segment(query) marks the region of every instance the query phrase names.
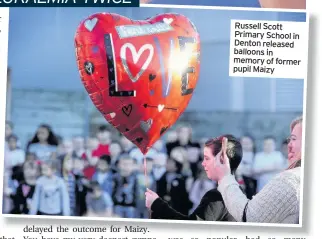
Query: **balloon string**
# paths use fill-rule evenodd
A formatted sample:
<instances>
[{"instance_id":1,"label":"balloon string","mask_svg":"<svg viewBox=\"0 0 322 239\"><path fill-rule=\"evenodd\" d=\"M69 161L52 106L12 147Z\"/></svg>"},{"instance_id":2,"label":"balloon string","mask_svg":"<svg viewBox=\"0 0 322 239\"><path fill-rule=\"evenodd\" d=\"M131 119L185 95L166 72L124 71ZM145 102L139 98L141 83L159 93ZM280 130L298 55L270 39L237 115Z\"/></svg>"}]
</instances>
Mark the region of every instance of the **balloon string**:
<instances>
[{"instance_id":1,"label":"balloon string","mask_svg":"<svg viewBox=\"0 0 322 239\"><path fill-rule=\"evenodd\" d=\"M144 155L144 169L145 181L145 185L147 189L148 187L148 180L147 169L146 158Z\"/></svg>"},{"instance_id":2,"label":"balloon string","mask_svg":"<svg viewBox=\"0 0 322 239\"><path fill-rule=\"evenodd\" d=\"M148 178L147 169L146 156L144 156L144 168L145 182L146 190L148 187ZM149 214L149 218L151 219L152 214L151 210L148 210Z\"/></svg>"}]
</instances>

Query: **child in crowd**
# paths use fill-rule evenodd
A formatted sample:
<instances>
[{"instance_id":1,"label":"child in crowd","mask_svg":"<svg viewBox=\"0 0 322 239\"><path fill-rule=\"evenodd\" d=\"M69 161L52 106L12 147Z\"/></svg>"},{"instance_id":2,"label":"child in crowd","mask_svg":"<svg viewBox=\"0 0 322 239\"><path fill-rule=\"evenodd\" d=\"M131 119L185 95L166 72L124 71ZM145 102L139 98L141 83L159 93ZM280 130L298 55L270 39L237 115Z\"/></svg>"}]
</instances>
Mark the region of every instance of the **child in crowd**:
<instances>
[{"instance_id":1,"label":"child in crowd","mask_svg":"<svg viewBox=\"0 0 322 239\"><path fill-rule=\"evenodd\" d=\"M75 212L75 216L84 216L87 212L87 208L86 197L91 186L90 181L86 179L83 173L84 168L85 166L85 162L83 159L79 158L75 158L74 161L73 169L73 173L75 178L75 187L76 185L75 192L75 197L76 203Z\"/></svg>"},{"instance_id":2,"label":"child in crowd","mask_svg":"<svg viewBox=\"0 0 322 239\"><path fill-rule=\"evenodd\" d=\"M31 208L29 212L30 215L59 215L70 216L70 206L67 187L66 186L63 179L57 176L56 175L57 168L56 161L52 160L49 160L42 162L41 167L42 176L38 179L36 183L35 192L33 196Z\"/></svg>"},{"instance_id":3,"label":"child in crowd","mask_svg":"<svg viewBox=\"0 0 322 239\"><path fill-rule=\"evenodd\" d=\"M111 141L111 133L109 130L108 126L104 125L100 126L98 131L97 134L97 138L99 141L99 143L97 149L95 150L99 157L103 155L109 155L109 148Z\"/></svg>"},{"instance_id":4,"label":"child in crowd","mask_svg":"<svg viewBox=\"0 0 322 239\"><path fill-rule=\"evenodd\" d=\"M35 153L27 152L25 156L25 162L29 161L33 162L37 162L38 165L42 162L38 160Z\"/></svg>"},{"instance_id":5,"label":"child in crowd","mask_svg":"<svg viewBox=\"0 0 322 239\"><path fill-rule=\"evenodd\" d=\"M76 201L76 180L74 175L72 171L73 171L74 161L73 163L73 158L69 157L65 157L62 168L62 177L64 180L64 182L67 187L69 199L70 211L70 215L73 216L75 215Z\"/></svg>"},{"instance_id":6,"label":"child in crowd","mask_svg":"<svg viewBox=\"0 0 322 239\"><path fill-rule=\"evenodd\" d=\"M123 151L121 144L117 141L112 141L109 148L110 153L111 161L110 167L113 173L116 173L117 171L117 165L119 157L119 156Z\"/></svg>"},{"instance_id":7,"label":"child in crowd","mask_svg":"<svg viewBox=\"0 0 322 239\"><path fill-rule=\"evenodd\" d=\"M84 138L79 136L75 136L77 137L74 137L72 141L73 143L73 157L81 158L82 156L85 152L84 142Z\"/></svg>"},{"instance_id":8,"label":"child in crowd","mask_svg":"<svg viewBox=\"0 0 322 239\"><path fill-rule=\"evenodd\" d=\"M113 199L115 206L115 213L123 218L135 218L136 214L136 206L137 182L136 174L134 173L135 167L135 160L127 154L120 155L118 166L119 172L115 174L114 181L115 182L113 190Z\"/></svg>"},{"instance_id":9,"label":"child in crowd","mask_svg":"<svg viewBox=\"0 0 322 239\"><path fill-rule=\"evenodd\" d=\"M9 200L9 210L10 212L13 208L14 207L13 202L13 198L16 193L19 186L24 180L23 170L22 166L18 165L11 168L10 167L11 172L10 172L6 186L4 190L4 196L6 196Z\"/></svg>"},{"instance_id":10,"label":"child in crowd","mask_svg":"<svg viewBox=\"0 0 322 239\"><path fill-rule=\"evenodd\" d=\"M166 173L159 179L157 184L158 188L159 196L170 204L170 206L182 214L187 215L192 206L187 189L187 185L186 178L182 174L183 162L180 157L171 157L168 158L166 167L167 169Z\"/></svg>"},{"instance_id":11,"label":"child in crowd","mask_svg":"<svg viewBox=\"0 0 322 239\"><path fill-rule=\"evenodd\" d=\"M91 180L94 174L95 174L96 168L99 158L98 153L95 151L98 146L98 140L94 138L88 138L86 144L86 148L85 152L82 156L83 159L86 160L87 163L86 163L84 171L84 175L87 179Z\"/></svg>"},{"instance_id":12,"label":"child in crowd","mask_svg":"<svg viewBox=\"0 0 322 239\"><path fill-rule=\"evenodd\" d=\"M5 214L10 213L10 211L12 208L12 203L10 197L12 191L9 187L11 175L11 167L10 162L9 162L7 157L8 147L5 147L4 152L4 168L3 187L3 196L2 209L2 213Z\"/></svg>"},{"instance_id":13,"label":"child in crowd","mask_svg":"<svg viewBox=\"0 0 322 239\"><path fill-rule=\"evenodd\" d=\"M56 158L57 154L57 147L59 142L52 129L50 125L43 124L38 127L37 131L27 146L27 152L31 152L36 154L37 158L42 161L46 161L47 160Z\"/></svg>"},{"instance_id":14,"label":"child in crowd","mask_svg":"<svg viewBox=\"0 0 322 239\"><path fill-rule=\"evenodd\" d=\"M25 159L25 152L17 146L18 138L16 135L11 134L8 138L8 144L7 159L11 166L12 167L18 166L22 165Z\"/></svg>"},{"instance_id":15,"label":"child in crowd","mask_svg":"<svg viewBox=\"0 0 322 239\"><path fill-rule=\"evenodd\" d=\"M110 195L103 191L100 186L98 182L92 180L91 185L91 191L92 192L87 195L87 205L88 207L87 216L92 217L111 217L113 212L113 202Z\"/></svg>"},{"instance_id":16,"label":"child in crowd","mask_svg":"<svg viewBox=\"0 0 322 239\"><path fill-rule=\"evenodd\" d=\"M19 185L16 191L16 194L12 197L13 201L14 207L11 213L14 214L29 214L29 212L31 205L32 199L35 189L36 182L38 177L40 173L40 168L36 161L26 161L23 166L23 170L24 180Z\"/></svg>"},{"instance_id":17,"label":"child in crowd","mask_svg":"<svg viewBox=\"0 0 322 239\"><path fill-rule=\"evenodd\" d=\"M202 169L200 164L197 180L195 180L189 193L189 198L190 200L193 204L193 206L189 213L192 213L200 204L201 200L203 197L209 190L217 188L216 187L216 182L209 180L205 171L205 170Z\"/></svg>"},{"instance_id":18,"label":"child in crowd","mask_svg":"<svg viewBox=\"0 0 322 239\"><path fill-rule=\"evenodd\" d=\"M102 189L102 190L110 195L112 195L113 185L113 176L111 171L110 168L111 159L110 156L106 155L102 155L99 160L98 162L96 171L92 178L92 180L97 181Z\"/></svg>"}]
</instances>

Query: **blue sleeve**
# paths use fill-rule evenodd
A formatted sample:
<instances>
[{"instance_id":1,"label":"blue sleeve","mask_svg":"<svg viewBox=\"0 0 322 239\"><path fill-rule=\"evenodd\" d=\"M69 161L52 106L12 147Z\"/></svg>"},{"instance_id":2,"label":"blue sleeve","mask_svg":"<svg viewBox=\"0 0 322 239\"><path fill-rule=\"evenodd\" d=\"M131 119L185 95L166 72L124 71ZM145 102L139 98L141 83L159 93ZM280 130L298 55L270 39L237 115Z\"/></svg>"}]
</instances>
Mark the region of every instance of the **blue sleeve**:
<instances>
[{"instance_id":1,"label":"blue sleeve","mask_svg":"<svg viewBox=\"0 0 322 239\"><path fill-rule=\"evenodd\" d=\"M35 189L32 199L31 207L29 213L31 215L37 215L37 213L39 209L40 200L41 194L41 185L38 180L38 183L37 181Z\"/></svg>"},{"instance_id":2,"label":"blue sleeve","mask_svg":"<svg viewBox=\"0 0 322 239\"><path fill-rule=\"evenodd\" d=\"M112 195L113 191L114 183L113 175L111 174L110 173L106 180L105 185L106 183L106 189L108 194L111 195Z\"/></svg>"},{"instance_id":3,"label":"blue sleeve","mask_svg":"<svg viewBox=\"0 0 322 239\"><path fill-rule=\"evenodd\" d=\"M106 193L103 193L103 197L107 208L106 209L113 207L114 204L110 195Z\"/></svg>"},{"instance_id":4,"label":"blue sleeve","mask_svg":"<svg viewBox=\"0 0 322 239\"><path fill-rule=\"evenodd\" d=\"M62 179L61 181L61 185L62 201L62 206L63 212L62 212L64 216L70 216L70 205L69 196L66 184L65 183Z\"/></svg>"}]
</instances>

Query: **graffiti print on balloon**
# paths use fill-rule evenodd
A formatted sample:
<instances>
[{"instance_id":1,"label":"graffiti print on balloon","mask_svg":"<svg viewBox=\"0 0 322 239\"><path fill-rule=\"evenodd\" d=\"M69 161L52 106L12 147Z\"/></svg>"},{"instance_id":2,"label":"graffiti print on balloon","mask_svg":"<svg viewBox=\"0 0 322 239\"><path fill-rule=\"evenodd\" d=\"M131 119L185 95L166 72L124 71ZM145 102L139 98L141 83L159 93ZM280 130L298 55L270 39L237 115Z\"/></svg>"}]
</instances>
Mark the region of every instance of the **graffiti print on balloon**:
<instances>
[{"instance_id":1,"label":"graffiti print on balloon","mask_svg":"<svg viewBox=\"0 0 322 239\"><path fill-rule=\"evenodd\" d=\"M191 21L181 14L161 14L147 20L137 21L115 14L98 13L87 18L78 27L75 40L77 62L82 82L94 104L104 116L106 120L136 145L145 154L148 150L177 120L189 103L199 78L200 60L200 39L196 28Z\"/></svg>"}]
</instances>

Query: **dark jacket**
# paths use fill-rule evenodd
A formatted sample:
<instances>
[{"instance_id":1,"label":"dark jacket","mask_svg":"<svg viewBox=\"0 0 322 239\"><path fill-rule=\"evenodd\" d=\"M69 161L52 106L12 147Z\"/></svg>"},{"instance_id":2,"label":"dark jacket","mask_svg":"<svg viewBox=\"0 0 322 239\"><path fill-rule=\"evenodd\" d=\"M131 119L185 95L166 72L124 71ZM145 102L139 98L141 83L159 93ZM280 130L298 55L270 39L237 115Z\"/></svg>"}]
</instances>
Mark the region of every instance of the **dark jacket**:
<instances>
[{"instance_id":1,"label":"dark jacket","mask_svg":"<svg viewBox=\"0 0 322 239\"><path fill-rule=\"evenodd\" d=\"M27 205L27 200L32 200L33 195L35 190L35 185L30 185L25 182L22 182L18 187L15 195L11 196L11 197L13 201L13 208L11 212L13 214L28 214L29 212L28 203Z\"/></svg>"},{"instance_id":2,"label":"dark jacket","mask_svg":"<svg viewBox=\"0 0 322 239\"><path fill-rule=\"evenodd\" d=\"M112 198L115 206L119 206L136 207L136 203L138 188L137 190L138 185L136 173L134 173L128 177L123 177L118 173L113 176L114 185L113 183L113 189Z\"/></svg>"},{"instance_id":3,"label":"dark jacket","mask_svg":"<svg viewBox=\"0 0 322 239\"><path fill-rule=\"evenodd\" d=\"M170 156L172 150L177 147L182 147L186 149L193 147L193 148L197 148L201 149L201 147L199 143L197 143L190 141L185 145L181 145L179 141L174 141L176 142L167 143L166 146L167 154ZM203 160L200 154L198 161L194 163L190 162L190 167L192 174L193 178L196 179L198 175L198 164Z\"/></svg>"},{"instance_id":4,"label":"dark jacket","mask_svg":"<svg viewBox=\"0 0 322 239\"><path fill-rule=\"evenodd\" d=\"M86 179L82 174L76 174L75 177L75 196L76 201L75 216L84 216L87 212L87 206L86 197L90 189L90 187L89 183L85 183Z\"/></svg>"},{"instance_id":5,"label":"dark jacket","mask_svg":"<svg viewBox=\"0 0 322 239\"><path fill-rule=\"evenodd\" d=\"M157 182L157 192L158 196L167 202L168 202L170 206L180 213L187 214L192 207L193 205L191 201L189 199L189 195L186 189L186 178L183 176L179 174L175 174L173 179L171 180L167 180L168 172L166 172Z\"/></svg>"},{"instance_id":6,"label":"dark jacket","mask_svg":"<svg viewBox=\"0 0 322 239\"><path fill-rule=\"evenodd\" d=\"M190 220L213 221L236 221L229 213L224 203L221 193L216 189L212 189L205 194L201 201L199 205L192 214L188 215L184 215L170 207L168 203L160 198L156 199L153 203L151 207L152 212L151 219L159 219L182 220Z\"/></svg>"}]
</instances>

